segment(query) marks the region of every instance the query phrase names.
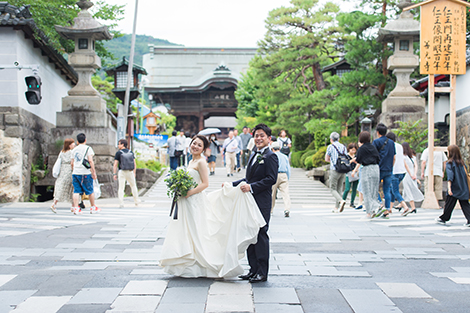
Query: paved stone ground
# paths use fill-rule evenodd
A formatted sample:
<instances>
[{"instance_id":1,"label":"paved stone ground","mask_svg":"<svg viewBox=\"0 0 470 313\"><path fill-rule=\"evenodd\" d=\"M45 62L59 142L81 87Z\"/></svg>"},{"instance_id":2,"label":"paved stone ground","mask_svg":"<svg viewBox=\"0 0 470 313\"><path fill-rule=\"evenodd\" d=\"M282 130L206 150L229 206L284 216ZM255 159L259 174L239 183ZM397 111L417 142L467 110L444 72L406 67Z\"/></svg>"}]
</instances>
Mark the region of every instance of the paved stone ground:
<instances>
[{"instance_id":1,"label":"paved stone ground","mask_svg":"<svg viewBox=\"0 0 470 313\"><path fill-rule=\"evenodd\" d=\"M284 218L282 199L278 199L270 226L271 248L270 276L268 282L254 285L236 280L184 279L165 274L156 264L166 231L170 202L166 195L164 182L156 183L139 207L133 207L132 198L125 199L128 206L119 209L117 199L99 199L102 214L73 216L65 203L56 214L50 213L47 203L14 203L0 206L0 312L88 312L159 312L253 312L260 313L341 312L372 313L393 312L470 312L470 229L462 227L465 221L461 211L456 211L448 227L433 223L440 211L419 209L419 213L404 217L395 212L389 220L361 220L365 213L348 208L341 214L332 213L333 201L328 189L320 183L307 179L303 170L294 169L291 181L292 209L291 218ZM216 176L211 176L210 190L217 189L226 178L224 169L218 168ZM239 173L229 180L243 176Z\"/></svg>"}]
</instances>

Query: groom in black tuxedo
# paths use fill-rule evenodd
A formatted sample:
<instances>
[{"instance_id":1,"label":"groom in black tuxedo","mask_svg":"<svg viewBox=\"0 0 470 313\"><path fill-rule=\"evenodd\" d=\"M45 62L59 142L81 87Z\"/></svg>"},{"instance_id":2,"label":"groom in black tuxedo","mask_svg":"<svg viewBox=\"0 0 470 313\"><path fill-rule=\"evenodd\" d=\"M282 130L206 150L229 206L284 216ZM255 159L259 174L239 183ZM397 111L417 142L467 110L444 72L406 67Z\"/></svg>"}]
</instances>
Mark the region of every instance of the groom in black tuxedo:
<instances>
[{"instance_id":1,"label":"groom in black tuxedo","mask_svg":"<svg viewBox=\"0 0 470 313\"><path fill-rule=\"evenodd\" d=\"M243 181L248 183L239 187L244 192L251 192L266 222L265 226L259 230L257 243L248 246L247 253L250 269L248 274L239 276L242 280L248 280L253 283L258 282L262 282L267 280L269 265L269 238L267 233L269 224L272 202L272 186L277 182L278 168L278 157L269 148L271 137L271 130L266 124L258 124L253 130L253 135L256 147L249 159L246 171L246 178L232 183L235 187Z\"/></svg>"}]
</instances>

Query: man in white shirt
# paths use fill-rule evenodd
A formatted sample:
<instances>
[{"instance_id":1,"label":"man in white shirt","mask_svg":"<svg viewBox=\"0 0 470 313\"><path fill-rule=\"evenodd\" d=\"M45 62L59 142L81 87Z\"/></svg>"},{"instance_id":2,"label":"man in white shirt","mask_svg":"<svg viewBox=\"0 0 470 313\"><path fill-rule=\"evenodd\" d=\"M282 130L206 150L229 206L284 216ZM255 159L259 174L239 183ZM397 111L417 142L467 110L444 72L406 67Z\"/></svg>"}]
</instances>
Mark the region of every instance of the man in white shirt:
<instances>
[{"instance_id":1,"label":"man in white shirt","mask_svg":"<svg viewBox=\"0 0 470 313\"><path fill-rule=\"evenodd\" d=\"M86 144L86 138L85 134L81 133L77 135L78 145L72 151L72 159L71 163L73 171L72 174L72 181L74 190L73 195L73 203L72 210L75 215L82 213L78 205L80 194L88 195L91 205L90 212L91 214L100 212L101 210L95 206L95 201L93 185L93 180L98 178L97 177L93 160L94 152L92 148ZM87 167L83 164L87 164Z\"/></svg>"},{"instance_id":2,"label":"man in white shirt","mask_svg":"<svg viewBox=\"0 0 470 313\"><path fill-rule=\"evenodd\" d=\"M444 172L446 165L447 157L443 151L434 151L433 173L434 179L434 190L437 200L443 200L442 189L442 184L443 180ZM424 179L424 184L425 192L427 192L427 188L429 171L427 164L429 155L428 147L423 152L421 156L421 178Z\"/></svg>"},{"instance_id":3,"label":"man in white shirt","mask_svg":"<svg viewBox=\"0 0 470 313\"><path fill-rule=\"evenodd\" d=\"M395 200L399 203L399 207L406 209L407 207L405 202L402 196L399 191L399 186L402 180L404 179L406 172L403 149L402 145L396 142L396 135L392 132L390 132L385 136L394 142L395 146L396 153L395 158L395 162L393 166L392 178L391 187L391 203L394 204Z\"/></svg>"},{"instance_id":4,"label":"man in white shirt","mask_svg":"<svg viewBox=\"0 0 470 313\"><path fill-rule=\"evenodd\" d=\"M234 137L234 133L235 132L231 131L229 133L229 137L225 139L222 149L223 152L222 152L225 156L227 175L228 176L233 176L234 170L236 163L236 153L238 149L238 140Z\"/></svg>"},{"instance_id":5,"label":"man in white shirt","mask_svg":"<svg viewBox=\"0 0 470 313\"><path fill-rule=\"evenodd\" d=\"M186 142L186 138L184 134L184 130L182 128L178 136L176 138L176 142L175 157L177 157L178 167L183 166L184 166L185 162L184 149L185 151Z\"/></svg>"}]
</instances>

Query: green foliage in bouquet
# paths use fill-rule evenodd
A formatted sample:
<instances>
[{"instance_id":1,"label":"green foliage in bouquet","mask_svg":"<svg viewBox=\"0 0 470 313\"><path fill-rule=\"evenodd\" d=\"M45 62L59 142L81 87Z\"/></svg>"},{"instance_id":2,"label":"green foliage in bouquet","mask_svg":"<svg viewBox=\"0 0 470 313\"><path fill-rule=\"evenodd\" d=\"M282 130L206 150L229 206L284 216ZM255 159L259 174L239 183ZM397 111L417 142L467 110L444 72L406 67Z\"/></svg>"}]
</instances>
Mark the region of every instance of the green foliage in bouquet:
<instances>
[{"instance_id":1,"label":"green foliage in bouquet","mask_svg":"<svg viewBox=\"0 0 470 313\"><path fill-rule=\"evenodd\" d=\"M169 176L165 180L167 187L167 195L172 198L176 201L181 196L185 197L190 189L196 188L197 184L194 180L185 169L180 168L174 171L170 171Z\"/></svg>"}]
</instances>

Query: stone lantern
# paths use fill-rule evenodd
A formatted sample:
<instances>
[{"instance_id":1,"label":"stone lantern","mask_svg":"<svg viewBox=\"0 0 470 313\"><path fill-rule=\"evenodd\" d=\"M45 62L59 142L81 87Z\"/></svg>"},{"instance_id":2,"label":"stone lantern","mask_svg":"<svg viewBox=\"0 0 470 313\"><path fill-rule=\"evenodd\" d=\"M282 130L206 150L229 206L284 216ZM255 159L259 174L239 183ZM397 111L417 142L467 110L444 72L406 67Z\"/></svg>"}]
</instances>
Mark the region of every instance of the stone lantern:
<instances>
[{"instance_id":1,"label":"stone lantern","mask_svg":"<svg viewBox=\"0 0 470 313\"><path fill-rule=\"evenodd\" d=\"M78 74L78 83L68 92L68 96L62 98L62 111L56 113L56 128L52 129L52 136L58 140L63 140L70 137L76 139L77 134L84 133L87 137L87 144L91 146L95 152L94 162L99 181L101 185L102 197L114 196L116 187L112 175L112 166L116 149L116 132L113 128L112 123L113 117L107 110L105 101L98 91L94 89L91 83L91 77L101 65L101 61L95 52L95 40L112 40L112 36L107 28L94 19L88 9L93 6L93 2L81 0L76 3L81 9L74 21L73 27L55 26L58 33L64 38L74 40L75 44L75 51L69 55L68 62ZM49 150L50 164L54 164L55 156L60 153L51 143Z\"/></svg>"},{"instance_id":2,"label":"stone lantern","mask_svg":"<svg viewBox=\"0 0 470 313\"><path fill-rule=\"evenodd\" d=\"M415 121L419 119L425 119L425 99L421 98L418 91L411 87L409 80L410 75L419 64L419 57L413 53L413 42L419 41L420 27L419 21L413 19L413 15L408 11L402 11L398 19L391 21L383 28L379 29L377 41L382 42L392 42L394 47L393 55L388 58L387 68L393 72L397 79L396 86L382 103L382 113L379 120L389 127L397 128L397 121ZM401 0L398 6L402 10L412 4L409 0Z\"/></svg>"}]
</instances>

